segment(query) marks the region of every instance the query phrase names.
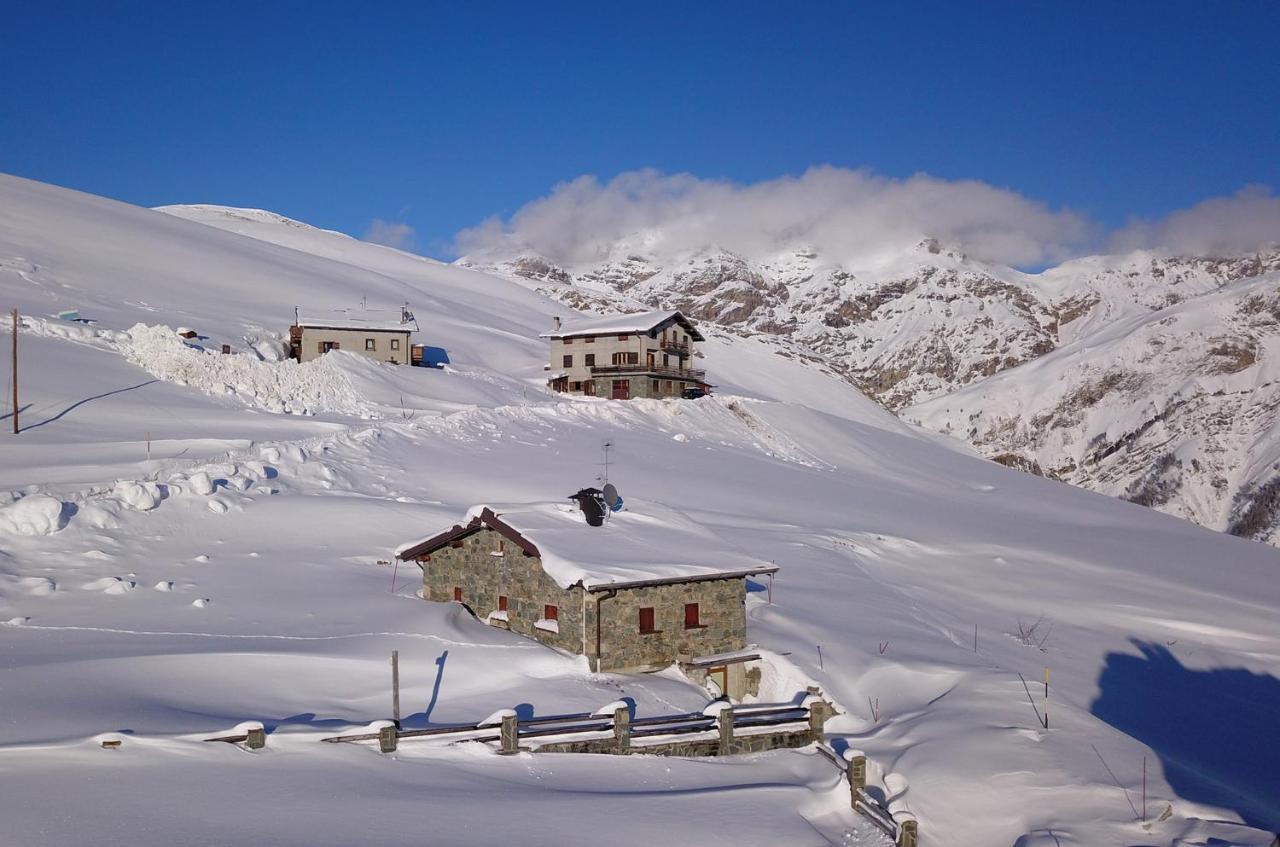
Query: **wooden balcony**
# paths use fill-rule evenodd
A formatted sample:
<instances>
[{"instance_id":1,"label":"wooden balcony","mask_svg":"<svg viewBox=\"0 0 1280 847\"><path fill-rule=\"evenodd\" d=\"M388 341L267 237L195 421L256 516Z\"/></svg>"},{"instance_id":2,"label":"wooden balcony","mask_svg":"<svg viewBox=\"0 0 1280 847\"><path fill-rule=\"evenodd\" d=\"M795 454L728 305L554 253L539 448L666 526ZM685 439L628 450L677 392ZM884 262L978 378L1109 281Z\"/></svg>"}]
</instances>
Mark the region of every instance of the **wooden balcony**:
<instances>
[{"instance_id":1,"label":"wooden balcony","mask_svg":"<svg viewBox=\"0 0 1280 847\"><path fill-rule=\"evenodd\" d=\"M613 365L593 366L590 369L593 376L649 376L657 378L687 380L701 382L705 382L706 371L702 369L692 369L642 364Z\"/></svg>"}]
</instances>

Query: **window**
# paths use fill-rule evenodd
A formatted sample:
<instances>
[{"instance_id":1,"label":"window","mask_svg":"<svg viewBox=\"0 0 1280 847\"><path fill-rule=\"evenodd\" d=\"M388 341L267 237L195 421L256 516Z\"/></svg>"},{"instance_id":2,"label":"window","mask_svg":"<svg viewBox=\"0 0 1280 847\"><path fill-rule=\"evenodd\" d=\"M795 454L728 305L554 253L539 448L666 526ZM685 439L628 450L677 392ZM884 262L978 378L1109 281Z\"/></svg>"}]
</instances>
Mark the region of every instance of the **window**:
<instances>
[{"instance_id":1,"label":"window","mask_svg":"<svg viewBox=\"0 0 1280 847\"><path fill-rule=\"evenodd\" d=\"M617 336L617 340L624 341L628 340L630 336L627 334L620 334Z\"/></svg>"},{"instance_id":2,"label":"window","mask_svg":"<svg viewBox=\"0 0 1280 847\"><path fill-rule=\"evenodd\" d=\"M544 612L543 616L546 621L558 621L558 606L548 604L544 606Z\"/></svg>"},{"instance_id":3,"label":"window","mask_svg":"<svg viewBox=\"0 0 1280 847\"><path fill-rule=\"evenodd\" d=\"M365 338L365 351L372 351L376 350L376 340L372 338Z\"/></svg>"},{"instance_id":4,"label":"window","mask_svg":"<svg viewBox=\"0 0 1280 847\"><path fill-rule=\"evenodd\" d=\"M570 384L570 391L581 391L583 383L580 381L571 381Z\"/></svg>"},{"instance_id":5,"label":"window","mask_svg":"<svg viewBox=\"0 0 1280 847\"><path fill-rule=\"evenodd\" d=\"M453 597L454 601L461 602L462 600L462 591L461 587L457 587L455 586L453 590Z\"/></svg>"},{"instance_id":6,"label":"window","mask_svg":"<svg viewBox=\"0 0 1280 847\"><path fill-rule=\"evenodd\" d=\"M564 345L570 345L574 342L572 337L566 337L561 340Z\"/></svg>"},{"instance_id":7,"label":"window","mask_svg":"<svg viewBox=\"0 0 1280 847\"><path fill-rule=\"evenodd\" d=\"M639 609L639 630L641 634L653 633L657 631L655 627L655 616L653 607L645 607Z\"/></svg>"},{"instance_id":8,"label":"window","mask_svg":"<svg viewBox=\"0 0 1280 847\"><path fill-rule=\"evenodd\" d=\"M693 629L702 628L699 617L699 603L689 603L685 605L685 629Z\"/></svg>"},{"instance_id":9,"label":"window","mask_svg":"<svg viewBox=\"0 0 1280 847\"><path fill-rule=\"evenodd\" d=\"M508 609L508 597L505 595L498 595L498 611L506 612Z\"/></svg>"},{"instance_id":10,"label":"window","mask_svg":"<svg viewBox=\"0 0 1280 847\"><path fill-rule=\"evenodd\" d=\"M584 339L584 343L590 344L595 342L595 336L586 336Z\"/></svg>"},{"instance_id":11,"label":"window","mask_svg":"<svg viewBox=\"0 0 1280 847\"><path fill-rule=\"evenodd\" d=\"M669 366L669 354L664 353L662 357L662 363L664 367Z\"/></svg>"},{"instance_id":12,"label":"window","mask_svg":"<svg viewBox=\"0 0 1280 847\"><path fill-rule=\"evenodd\" d=\"M612 355L612 363L615 365L635 365L639 363L639 352L617 352Z\"/></svg>"},{"instance_id":13,"label":"window","mask_svg":"<svg viewBox=\"0 0 1280 847\"><path fill-rule=\"evenodd\" d=\"M660 390L660 384L658 380L651 380L651 387L652 393L657 394Z\"/></svg>"},{"instance_id":14,"label":"window","mask_svg":"<svg viewBox=\"0 0 1280 847\"><path fill-rule=\"evenodd\" d=\"M318 345L318 352L322 354L334 350L340 349L340 345L338 342L330 341L321 341Z\"/></svg>"},{"instance_id":15,"label":"window","mask_svg":"<svg viewBox=\"0 0 1280 847\"><path fill-rule=\"evenodd\" d=\"M563 367L567 368L571 368L573 364L573 358L572 354L567 354L563 356Z\"/></svg>"},{"instance_id":16,"label":"window","mask_svg":"<svg viewBox=\"0 0 1280 847\"><path fill-rule=\"evenodd\" d=\"M668 380L665 384L667 393L671 393L673 390L673 385L672 381Z\"/></svg>"},{"instance_id":17,"label":"window","mask_svg":"<svg viewBox=\"0 0 1280 847\"><path fill-rule=\"evenodd\" d=\"M400 339L390 339L390 350L400 350Z\"/></svg>"},{"instance_id":18,"label":"window","mask_svg":"<svg viewBox=\"0 0 1280 847\"><path fill-rule=\"evenodd\" d=\"M584 359L584 364L589 367L595 366L595 354L585 354Z\"/></svg>"}]
</instances>

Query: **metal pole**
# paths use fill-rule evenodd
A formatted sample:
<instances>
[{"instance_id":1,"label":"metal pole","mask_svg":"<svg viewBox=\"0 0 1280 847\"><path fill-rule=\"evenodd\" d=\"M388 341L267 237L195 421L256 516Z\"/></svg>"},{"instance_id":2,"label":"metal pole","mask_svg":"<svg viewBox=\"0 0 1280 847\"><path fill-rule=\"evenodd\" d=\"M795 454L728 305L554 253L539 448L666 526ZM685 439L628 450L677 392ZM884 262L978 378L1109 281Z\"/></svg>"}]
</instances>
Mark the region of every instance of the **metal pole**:
<instances>
[{"instance_id":1,"label":"metal pole","mask_svg":"<svg viewBox=\"0 0 1280 847\"><path fill-rule=\"evenodd\" d=\"M15 307L12 311L12 384L13 419L12 424L13 434L18 434L20 430L19 425L19 402L18 373L18 341L19 313Z\"/></svg>"},{"instance_id":2,"label":"metal pole","mask_svg":"<svg viewBox=\"0 0 1280 847\"><path fill-rule=\"evenodd\" d=\"M400 702L398 658L398 650L393 650L391 654L392 682L393 695L392 700L393 716L393 720L397 729L401 729Z\"/></svg>"}]
</instances>

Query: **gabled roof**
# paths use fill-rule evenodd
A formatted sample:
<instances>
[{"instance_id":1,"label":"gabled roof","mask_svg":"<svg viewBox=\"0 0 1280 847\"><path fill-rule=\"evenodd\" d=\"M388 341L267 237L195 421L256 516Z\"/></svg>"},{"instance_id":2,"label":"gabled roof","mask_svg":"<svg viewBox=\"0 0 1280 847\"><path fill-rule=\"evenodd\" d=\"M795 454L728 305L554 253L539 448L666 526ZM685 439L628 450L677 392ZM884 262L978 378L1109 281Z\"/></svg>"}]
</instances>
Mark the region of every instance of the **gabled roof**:
<instances>
[{"instance_id":1,"label":"gabled roof","mask_svg":"<svg viewBox=\"0 0 1280 847\"><path fill-rule=\"evenodd\" d=\"M408 561L432 553L485 528L496 531L526 554L540 558L543 569L562 589L579 584L589 591L741 577L777 572L778 567L751 557L706 527L664 505L627 498L628 510L613 514L603 527L589 527L577 506L566 502L527 504L504 507L474 506L466 522L431 537L401 546L395 556Z\"/></svg>"},{"instance_id":2,"label":"gabled roof","mask_svg":"<svg viewBox=\"0 0 1280 847\"><path fill-rule=\"evenodd\" d=\"M594 317L587 317L567 322L558 329L539 334L545 338L563 338L568 336L617 334L628 333L644 333L657 329L668 323L679 323L688 331L692 339L696 341L705 340L694 324L678 310L659 310L639 313Z\"/></svg>"}]
</instances>

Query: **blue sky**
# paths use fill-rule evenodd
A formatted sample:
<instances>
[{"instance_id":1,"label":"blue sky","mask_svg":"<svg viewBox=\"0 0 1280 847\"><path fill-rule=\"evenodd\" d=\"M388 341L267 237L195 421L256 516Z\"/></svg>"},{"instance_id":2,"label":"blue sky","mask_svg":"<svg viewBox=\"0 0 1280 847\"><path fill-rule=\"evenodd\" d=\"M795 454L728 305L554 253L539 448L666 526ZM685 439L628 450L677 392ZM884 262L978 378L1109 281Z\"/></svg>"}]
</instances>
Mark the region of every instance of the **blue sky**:
<instances>
[{"instance_id":1,"label":"blue sky","mask_svg":"<svg viewBox=\"0 0 1280 847\"><path fill-rule=\"evenodd\" d=\"M456 233L491 215L508 216L558 183L588 173L603 179L641 168L751 184L827 163L902 179L920 171L945 179L977 179L1080 214L1109 229L1135 216L1152 219L1253 183L1280 187L1280 4L1272 2L1051 3L880 3L408 4L242 3L14 3L6 11L0 63L0 170L145 205L204 202L264 208L359 236L375 218L412 227L419 250L443 256Z\"/></svg>"}]
</instances>

